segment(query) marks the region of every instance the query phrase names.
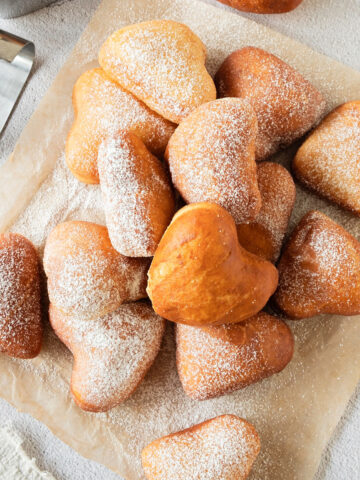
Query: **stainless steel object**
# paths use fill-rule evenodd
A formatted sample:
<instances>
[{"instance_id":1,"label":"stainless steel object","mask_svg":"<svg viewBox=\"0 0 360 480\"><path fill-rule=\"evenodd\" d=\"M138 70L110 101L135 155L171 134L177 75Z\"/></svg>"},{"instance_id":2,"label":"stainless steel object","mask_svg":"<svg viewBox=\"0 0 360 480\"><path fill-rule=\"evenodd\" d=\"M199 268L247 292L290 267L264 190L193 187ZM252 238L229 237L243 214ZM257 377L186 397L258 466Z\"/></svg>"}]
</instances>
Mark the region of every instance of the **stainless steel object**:
<instances>
[{"instance_id":1,"label":"stainless steel object","mask_svg":"<svg viewBox=\"0 0 360 480\"><path fill-rule=\"evenodd\" d=\"M12 18L27 14L37 9L39 9L53 2L55 0L0 0L0 17L5 18Z\"/></svg>"},{"instance_id":2,"label":"stainless steel object","mask_svg":"<svg viewBox=\"0 0 360 480\"><path fill-rule=\"evenodd\" d=\"M35 47L33 43L21 38L0 30L0 135L30 73L35 55Z\"/></svg>"}]
</instances>

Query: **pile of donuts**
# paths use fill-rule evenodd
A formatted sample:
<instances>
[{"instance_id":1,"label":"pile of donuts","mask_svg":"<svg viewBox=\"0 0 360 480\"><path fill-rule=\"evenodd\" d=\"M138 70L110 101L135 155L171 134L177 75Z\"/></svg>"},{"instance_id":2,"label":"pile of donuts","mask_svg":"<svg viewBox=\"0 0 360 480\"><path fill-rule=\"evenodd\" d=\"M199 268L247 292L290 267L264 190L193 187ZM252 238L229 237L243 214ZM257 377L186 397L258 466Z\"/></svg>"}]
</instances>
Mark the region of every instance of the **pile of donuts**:
<instances>
[{"instance_id":1,"label":"pile of donuts","mask_svg":"<svg viewBox=\"0 0 360 480\"><path fill-rule=\"evenodd\" d=\"M73 175L81 182L101 185L107 227L84 221L69 221L59 224L47 237L43 261L50 303L49 318L54 332L75 356L70 387L77 406L91 412L107 411L127 399L141 382L159 352L166 320L176 323L176 364L184 392L199 401L227 394L282 371L292 358L295 343L290 329L282 318L301 319L321 314L360 315L360 243L325 214L318 211L308 211L283 246L295 200L295 181L282 165L268 161L272 155L308 134L294 157L291 169L299 182L320 195L359 216L360 212L360 186L358 175L360 156L360 100L339 106L322 120L326 107L322 94L295 70L275 56L258 48L244 47L225 58L213 81L205 67L206 51L202 41L186 26L167 19L128 26L109 36L99 52L100 67L83 73L74 86L73 99L75 119L66 143L66 162ZM154 441L142 451L144 473L149 480L202 479L235 480L246 479L260 449L260 439L252 424L233 415L224 415ZM39 256L30 241L15 233L6 233L0 238L0 350L13 357L33 358L40 352L42 334Z\"/></svg>"}]
</instances>

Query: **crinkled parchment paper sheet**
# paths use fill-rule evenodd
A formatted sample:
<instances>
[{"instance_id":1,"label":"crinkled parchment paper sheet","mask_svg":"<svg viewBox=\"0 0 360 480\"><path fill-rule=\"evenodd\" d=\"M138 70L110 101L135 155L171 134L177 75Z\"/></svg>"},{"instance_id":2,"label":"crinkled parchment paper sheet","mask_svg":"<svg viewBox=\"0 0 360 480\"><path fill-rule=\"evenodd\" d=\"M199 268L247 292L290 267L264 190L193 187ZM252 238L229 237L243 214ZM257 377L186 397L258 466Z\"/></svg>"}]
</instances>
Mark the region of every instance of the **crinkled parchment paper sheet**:
<instances>
[{"instance_id":1,"label":"crinkled parchment paper sheet","mask_svg":"<svg viewBox=\"0 0 360 480\"><path fill-rule=\"evenodd\" d=\"M296 352L293 362L280 374L239 392L210 401L196 402L186 398L180 387L175 368L172 330L169 326L161 352L145 380L131 399L107 414L91 414L83 412L75 406L68 393L68 384L71 371L71 355L48 328L42 354L32 361L16 361L0 355L0 394L20 410L28 412L49 426L56 435L84 456L104 464L130 480L143 478L139 455L142 447L155 438L223 413L233 413L244 417L254 423L261 436L262 451L250 478L260 480L310 480L315 473L323 450L359 378L360 368L360 318L323 317L291 324L296 337ZM96 64L97 51L104 40L112 31L125 25L155 18L168 18L186 23L202 38L208 49L208 67L213 74L220 62L234 49L247 45L256 45L275 53L295 67L319 88L327 98L329 109L342 102L360 98L360 74L292 40L238 16L193 0L105 0L82 36L74 51L62 69L25 129L11 157L1 170L0 229L11 228L28 236L42 252L45 237L56 224L67 219L85 219L104 222L99 188L78 183L63 166L64 141L72 121L71 95L73 84L82 72ZM291 226L310 208L320 208L360 238L360 220L298 189L297 203ZM288 164L294 149L279 156L279 161Z\"/></svg>"}]
</instances>

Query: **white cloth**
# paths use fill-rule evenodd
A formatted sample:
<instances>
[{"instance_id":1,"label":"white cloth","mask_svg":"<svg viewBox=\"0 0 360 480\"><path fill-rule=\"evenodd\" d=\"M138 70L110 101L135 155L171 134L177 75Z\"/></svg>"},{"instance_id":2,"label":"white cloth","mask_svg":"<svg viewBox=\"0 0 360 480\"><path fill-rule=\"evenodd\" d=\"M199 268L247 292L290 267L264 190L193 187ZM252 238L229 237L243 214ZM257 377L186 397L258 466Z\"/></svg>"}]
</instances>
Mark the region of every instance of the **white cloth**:
<instances>
[{"instance_id":1,"label":"white cloth","mask_svg":"<svg viewBox=\"0 0 360 480\"><path fill-rule=\"evenodd\" d=\"M33 41L36 46L36 60L32 76L0 140L0 163L4 161L11 152L24 126L54 78L81 32L89 20L100 0L61 0L37 12L14 20L0 20L0 28L6 30ZM352 67L360 70L359 39L360 0L303 0L302 4L293 12L283 15L260 15L242 14L250 18L307 44L316 50ZM0 399L0 425L11 419L24 440L24 448L32 456L36 457L41 468L49 471L59 480L119 480L121 478L100 465L85 459L52 435L46 427L28 415L19 413L4 401ZM360 480L360 385L354 394L344 415L324 455L316 480ZM228 8L213 0L202 0L222 8Z\"/></svg>"},{"instance_id":2,"label":"white cloth","mask_svg":"<svg viewBox=\"0 0 360 480\"><path fill-rule=\"evenodd\" d=\"M12 428L8 427L0 428L0 480L55 480L53 476L49 473L40 471L36 464L35 458L30 459L26 454L22 447L22 440Z\"/></svg>"}]
</instances>

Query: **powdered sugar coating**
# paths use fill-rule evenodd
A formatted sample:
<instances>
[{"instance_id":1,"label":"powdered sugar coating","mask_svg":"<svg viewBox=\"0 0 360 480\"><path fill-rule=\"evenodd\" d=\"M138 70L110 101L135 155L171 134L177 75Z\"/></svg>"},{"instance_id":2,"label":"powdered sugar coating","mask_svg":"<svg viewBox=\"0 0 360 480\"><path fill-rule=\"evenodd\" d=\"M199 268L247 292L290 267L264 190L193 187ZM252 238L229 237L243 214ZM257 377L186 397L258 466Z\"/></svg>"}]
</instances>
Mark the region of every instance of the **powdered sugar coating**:
<instances>
[{"instance_id":1,"label":"powdered sugar coating","mask_svg":"<svg viewBox=\"0 0 360 480\"><path fill-rule=\"evenodd\" d=\"M99 67L85 72L77 81L74 88L73 101L76 118L68 136L66 147L66 160L69 167L79 179L92 183L98 183L97 160L98 148L103 139L118 132L122 129L134 131L144 142L147 147L155 154L162 155L169 139L175 128L173 124L152 111L148 107L119 85L111 80Z\"/></svg>"},{"instance_id":2,"label":"powdered sugar coating","mask_svg":"<svg viewBox=\"0 0 360 480\"><path fill-rule=\"evenodd\" d=\"M262 201L262 205L259 213L254 221L245 224L237 225L238 238L240 243L245 249L270 261L276 262L280 254L281 249L284 236L287 230L289 221L295 201L296 192L295 185L289 172L281 165L270 162L263 162L258 165L257 170L258 185Z\"/></svg>"},{"instance_id":3,"label":"powdered sugar coating","mask_svg":"<svg viewBox=\"0 0 360 480\"><path fill-rule=\"evenodd\" d=\"M200 39L185 25L167 20L158 21L154 20L126 27L114 33L105 43L100 51L99 62L108 75L146 104L153 110L177 124L201 104L216 99L216 92L214 84L205 67L205 48Z\"/></svg>"},{"instance_id":4,"label":"powdered sugar coating","mask_svg":"<svg viewBox=\"0 0 360 480\"><path fill-rule=\"evenodd\" d=\"M155 441L143 450L142 457L143 465L146 476L149 480L236 480L245 480L260 449L260 444L258 436L253 426L244 420L232 415L224 415L207 421L181 432L175 433Z\"/></svg>"},{"instance_id":5,"label":"powdered sugar coating","mask_svg":"<svg viewBox=\"0 0 360 480\"><path fill-rule=\"evenodd\" d=\"M314 211L308 213L301 221L295 230L286 246L278 266L279 272L279 285L274 297L277 304L289 317L299 318L310 317L320 313L347 315L354 315L360 313L360 245L358 241L342 228L321 212Z\"/></svg>"},{"instance_id":6,"label":"powdered sugar coating","mask_svg":"<svg viewBox=\"0 0 360 480\"><path fill-rule=\"evenodd\" d=\"M256 145L256 160L263 160L273 154L279 149L289 145L302 136L319 121L325 109L325 101L320 93L297 71L277 57L263 50L253 47L245 47L230 54L225 60L215 76L215 80L220 97L237 97L245 99L251 104L257 116L259 129Z\"/></svg>"},{"instance_id":7,"label":"powdered sugar coating","mask_svg":"<svg viewBox=\"0 0 360 480\"><path fill-rule=\"evenodd\" d=\"M97 318L90 322L79 317L67 316L51 306L50 311L50 321L56 333L72 352L74 356L74 366L72 374L71 386L75 399L83 409L94 411L106 411L122 402L132 394L152 364L159 350L166 322L160 317L156 315L149 305L143 302L121 305L116 311L101 317Z\"/></svg>"},{"instance_id":8,"label":"powdered sugar coating","mask_svg":"<svg viewBox=\"0 0 360 480\"><path fill-rule=\"evenodd\" d=\"M40 279L37 254L32 244L24 237L17 234L10 233L0 235L0 351L4 352L11 356L23 358L32 358L40 352L42 336L40 294Z\"/></svg>"},{"instance_id":9,"label":"powdered sugar coating","mask_svg":"<svg viewBox=\"0 0 360 480\"><path fill-rule=\"evenodd\" d=\"M69 314L86 318L94 318L117 309L125 301L132 301L145 297L146 274L149 263L146 258L132 259L124 256L115 251L111 245L106 227L86 222L64 222L56 227L48 237L44 254L44 266L48 279L48 290L50 301L59 309Z\"/></svg>"},{"instance_id":10,"label":"powdered sugar coating","mask_svg":"<svg viewBox=\"0 0 360 480\"><path fill-rule=\"evenodd\" d=\"M284 368L292 358L294 343L291 332L284 322L263 312L242 323L222 326L198 328L185 325L177 325L176 329L177 349L177 368L182 385L186 393L192 398L199 400L203 400L220 396L238 390L280 371Z\"/></svg>"},{"instance_id":11,"label":"powdered sugar coating","mask_svg":"<svg viewBox=\"0 0 360 480\"><path fill-rule=\"evenodd\" d=\"M296 154L293 163L294 172L300 181L310 188L324 197L360 215L360 100L341 105L328 115L303 144Z\"/></svg>"},{"instance_id":12,"label":"powdered sugar coating","mask_svg":"<svg viewBox=\"0 0 360 480\"><path fill-rule=\"evenodd\" d=\"M139 138L131 133L122 131L114 137L110 137L102 143L99 149L98 163L101 188L103 194L107 225L111 242L115 249L124 255L135 257L153 256L161 237L171 220L175 207L171 186L163 166L157 158L151 155Z\"/></svg>"},{"instance_id":13,"label":"powdered sugar coating","mask_svg":"<svg viewBox=\"0 0 360 480\"><path fill-rule=\"evenodd\" d=\"M186 118L178 127L169 142L166 153L173 182L186 202L191 203L208 201L219 204L231 213L236 223L240 223L254 218L260 210L261 200L257 184L255 157L255 143L257 131L257 123L255 114L247 102L240 99L228 98L207 103L200 107Z\"/></svg>"}]
</instances>

